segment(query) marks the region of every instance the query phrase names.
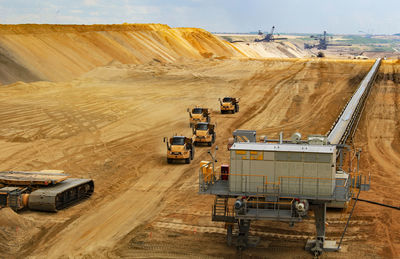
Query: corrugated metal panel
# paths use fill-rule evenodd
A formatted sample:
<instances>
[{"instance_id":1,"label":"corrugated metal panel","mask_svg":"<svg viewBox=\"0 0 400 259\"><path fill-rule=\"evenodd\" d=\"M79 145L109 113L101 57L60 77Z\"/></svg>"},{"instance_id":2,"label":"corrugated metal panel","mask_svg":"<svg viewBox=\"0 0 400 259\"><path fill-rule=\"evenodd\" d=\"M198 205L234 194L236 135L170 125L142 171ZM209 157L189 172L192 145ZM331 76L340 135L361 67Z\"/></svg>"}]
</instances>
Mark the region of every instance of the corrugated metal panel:
<instances>
[{"instance_id":1,"label":"corrugated metal panel","mask_svg":"<svg viewBox=\"0 0 400 259\"><path fill-rule=\"evenodd\" d=\"M334 154L318 153L284 152L272 152L268 151L263 153L263 160L252 159L242 159L245 158L256 157L260 156L260 151L254 152L255 151L235 150L235 159L231 158L232 175L229 177L230 191L248 193L273 192L273 187L281 186L280 192L281 194L322 196L320 195L332 195L334 187L335 173L332 163ZM277 160L264 160L275 158Z\"/></svg>"},{"instance_id":2,"label":"corrugated metal panel","mask_svg":"<svg viewBox=\"0 0 400 259\"><path fill-rule=\"evenodd\" d=\"M250 192L250 181L252 177L248 176L251 174L250 165L250 160L243 160L242 165L242 192Z\"/></svg>"},{"instance_id":3,"label":"corrugated metal panel","mask_svg":"<svg viewBox=\"0 0 400 259\"><path fill-rule=\"evenodd\" d=\"M266 151L268 152L264 152L263 159L266 160L275 160L275 152L270 152Z\"/></svg>"}]
</instances>

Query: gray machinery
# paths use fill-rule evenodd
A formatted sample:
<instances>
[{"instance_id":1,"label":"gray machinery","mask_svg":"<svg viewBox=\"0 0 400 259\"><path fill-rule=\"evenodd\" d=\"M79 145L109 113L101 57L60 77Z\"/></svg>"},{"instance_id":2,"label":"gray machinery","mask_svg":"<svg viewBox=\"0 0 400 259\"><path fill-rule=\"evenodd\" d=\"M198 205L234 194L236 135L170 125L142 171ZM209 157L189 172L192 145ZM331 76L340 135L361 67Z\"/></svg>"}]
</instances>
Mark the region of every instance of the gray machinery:
<instances>
[{"instance_id":1,"label":"gray machinery","mask_svg":"<svg viewBox=\"0 0 400 259\"><path fill-rule=\"evenodd\" d=\"M305 49L309 49L316 48L322 50L326 50L328 46L351 46L351 44L335 44L329 43L326 31L324 31L323 35L317 36L319 37L313 36L310 37L315 39L319 41L319 43L317 44L310 44L304 43L304 47Z\"/></svg>"},{"instance_id":2,"label":"gray machinery","mask_svg":"<svg viewBox=\"0 0 400 259\"><path fill-rule=\"evenodd\" d=\"M259 39L255 39L255 42L271 42L277 40L284 40L288 38L281 38L283 37L278 38L277 39L274 35L275 26L273 26L270 33L267 33L263 38ZM258 35L263 36L264 34L260 31L262 30L259 30Z\"/></svg>"},{"instance_id":3,"label":"gray machinery","mask_svg":"<svg viewBox=\"0 0 400 259\"><path fill-rule=\"evenodd\" d=\"M45 211L50 212L55 212L81 201L91 196L94 190L94 183L92 179L87 179L71 178L62 171L56 170L44 170L39 172L17 171L6 171L0 172L0 186L5 186L0 188L0 208L5 207L9 207L16 211L26 208L33 210Z\"/></svg>"},{"instance_id":4,"label":"gray machinery","mask_svg":"<svg viewBox=\"0 0 400 259\"><path fill-rule=\"evenodd\" d=\"M249 232L251 221L258 220L285 221L291 225L302 220L312 209L315 216L316 236L314 240L308 240L305 248L317 257L324 251L338 251L342 241L360 191L369 189L370 179L360 173L358 169L360 152L356 151L357 165L357 170L344 170L344 155L348 148L346 144L350 141L359 121L364 105L382 60L378 59L374 64L338 117L334 124L326 135L310 135L304 141L299 133L294 133L290 140L284 140L281 133L279 139L274 140L263 137L261 142L256 142L256 132L236 130L234 134L234 142L230 149L230 168L221 172L215 172L215 154L210 162L202 162L199 172L199 194L215 195L215 201L212 211L212 221L225 222L227 230L227 239L228 245L235 244L238 249L244 249L252 244ZM339 244L325 239L326 207L348 208L349 215L347 223ZM237 224L239 233L233 237L233 228Z\"/></svg>"}]
</instances>

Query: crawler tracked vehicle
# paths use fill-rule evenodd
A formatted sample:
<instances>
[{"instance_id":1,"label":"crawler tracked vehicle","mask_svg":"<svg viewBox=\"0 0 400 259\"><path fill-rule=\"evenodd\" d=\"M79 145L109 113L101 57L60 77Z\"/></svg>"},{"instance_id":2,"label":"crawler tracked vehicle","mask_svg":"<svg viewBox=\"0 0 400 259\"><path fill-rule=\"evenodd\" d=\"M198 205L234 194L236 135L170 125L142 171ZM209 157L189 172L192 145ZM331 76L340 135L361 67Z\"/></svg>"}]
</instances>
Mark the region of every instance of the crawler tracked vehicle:
<instances>
[{"instance_id":1,"label":"crawler tracked vehicle","mask_svg":"<svg viewBox=\"0 0 400 259\"><path fill-rule=\"evenodd\" d=\"M63 171L48 170L38 172L18 171L8 171L0 172L0 185L4 185L0 190L0 207L10 207L16 211L26 208L33 210L52 212L60 210L91 196L94 190L94 182L90 179L69 178Z\"/></svg>"}]
</instances>

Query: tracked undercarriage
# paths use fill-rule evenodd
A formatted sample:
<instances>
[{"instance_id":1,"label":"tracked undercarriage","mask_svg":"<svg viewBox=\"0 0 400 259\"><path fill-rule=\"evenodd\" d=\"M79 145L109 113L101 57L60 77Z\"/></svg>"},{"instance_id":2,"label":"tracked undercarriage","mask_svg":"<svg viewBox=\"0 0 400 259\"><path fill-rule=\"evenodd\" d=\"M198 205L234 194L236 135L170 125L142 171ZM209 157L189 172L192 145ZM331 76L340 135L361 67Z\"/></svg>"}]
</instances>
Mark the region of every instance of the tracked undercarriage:
<instances>
[{"instance_id":1,"label":"tracked undercarriage","mask_svg":"<svg viewBox=\"0 0 400 259\"><path fill-rule=\"evenodd\" d=\"M0 173L0 185L4 186L0 190L0 207L9 207L16 211L26 208L33 210L54 212L67 207L91 196L94 190L94 182L90 179L69 178L63 171L42 171L38 172L16 171L5 171Z\"/></svg>"}]
</instances>

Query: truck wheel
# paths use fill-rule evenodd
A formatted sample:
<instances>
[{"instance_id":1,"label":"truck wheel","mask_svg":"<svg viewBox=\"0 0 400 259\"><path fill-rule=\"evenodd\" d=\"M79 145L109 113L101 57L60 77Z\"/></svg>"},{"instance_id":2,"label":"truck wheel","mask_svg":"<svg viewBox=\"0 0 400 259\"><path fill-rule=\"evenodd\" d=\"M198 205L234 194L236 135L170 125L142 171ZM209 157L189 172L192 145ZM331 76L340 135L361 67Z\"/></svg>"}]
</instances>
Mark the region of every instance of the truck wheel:
<instances>
[{"instance_id":1,"label":"truck wheel","mask_svg":"<svg viewBox=\"0 0 400 259\"><path fill-rule=\"evenodd\" d=\"M212 141L211 141L207 143L210 148L212 145Z\"/></svg>"},{"instance_id":2,"label":"truck wheel","mask_svg":"<svg viewBox=\"0 0 400 259\"><path fill-rule=\"evenodd\" d=\"M193 142L194 146L197 146L199 144L195 141Z\"/></svg>"},{"instance_id":3,"label":"truck wheel","mask_svg":"<svg viewBox=\"0 0 400 259\"><path fill-rule=\"evenodd\" d=\"M172 159L171 158L167 158L167 163L170 164L172 163Z\"/></svg>"},{"instance_id":4,"label":"truck wheel","mask_svg":"<svg viewBox=\"0 0 400 259\"><path fill-rule=\"evenodd\" d=\"M235 114L235 109L230 112L233 114Z\"/></svg>"},{"instance_id":5,"label":"truck wheel","mask_svg":"<svg viewBox=\"0 0 400 259\"><path fill-rule=\"evenodd\" d=\"M186 158L185 161L186 164L190 164L190 158Z\"/></svg>"}]
</instances>

